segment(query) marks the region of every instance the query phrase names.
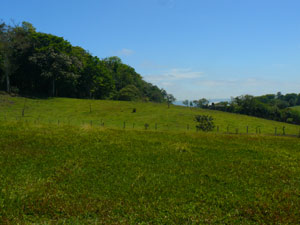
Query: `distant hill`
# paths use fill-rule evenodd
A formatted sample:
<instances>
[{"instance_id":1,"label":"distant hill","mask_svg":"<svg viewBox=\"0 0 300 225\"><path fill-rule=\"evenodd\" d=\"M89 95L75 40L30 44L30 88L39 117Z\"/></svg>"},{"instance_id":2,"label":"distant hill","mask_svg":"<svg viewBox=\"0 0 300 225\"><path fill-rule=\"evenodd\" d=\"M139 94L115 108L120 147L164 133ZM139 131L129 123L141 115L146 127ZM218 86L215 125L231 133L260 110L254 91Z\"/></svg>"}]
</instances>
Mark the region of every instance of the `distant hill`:
<instances>
[{"instance_id":1,"label":"distant hill","mask_svg":"<svg viewBox=\"0 0 300 225\"><path fill-rule=\"evenodd\" d=\"M223 99L219 98L217 99L210 99L208 100L210 104L211 103L217 103L225 101L230 101L230 98L221 98ZM181 100L176 100L178 101L173 102L174 105L185 106L182 102L183 102L183 100L179 101Z\"/></svg>"}]
</instances>

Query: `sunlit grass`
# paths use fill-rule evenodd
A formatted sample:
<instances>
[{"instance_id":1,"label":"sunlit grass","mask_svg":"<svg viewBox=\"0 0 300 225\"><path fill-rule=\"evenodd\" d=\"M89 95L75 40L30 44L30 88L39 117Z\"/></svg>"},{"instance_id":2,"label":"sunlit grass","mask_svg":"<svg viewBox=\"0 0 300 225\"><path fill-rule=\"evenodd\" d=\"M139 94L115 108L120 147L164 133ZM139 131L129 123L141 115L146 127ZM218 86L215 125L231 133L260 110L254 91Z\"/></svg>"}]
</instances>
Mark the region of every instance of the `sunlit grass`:
<instances>
[{"instance_id":1,"label":"sunlit grass","mask_svg":"<svg viewBox=\"0 0 300 225\"><path fill-rule=\"evenodd\" d=\"M300 219L300 178L300 142L298 138L246 135L228 135L210 133L173 131L164 132L156 131L130 131L63 125L29 125L19 122L0 124L0 224L21 224L25 223L58 224L174 224L297 224Z\"/></svg>"},{"instance_id":2,"label":"sunlit grass","mask_svg":"<svg viewBox=\"0 0 300 225\"><path fill-rule=\"evenodd\" d=\"M263 135L273 134L276 126L278 134L282 134L283 125L287 134L299 134L298 126L236 114L174 106L168 108L166 104L70 99L61 98L53 99L29 99L0 95L0 224L187 224L298 224L300 220L300 165L300 139L295 137ZM196 114L208 114L213 116L219 129L209 133L196 132L193 119ZM229 133L245 133L248 125L249 135L226 134L228 125ZM259 126L261 130L261 135L254 134ZM146 122L151 126L147 130L143 127ZM136 113L131 112L136 108Z\"/></svg>"},{"instance_id":3,"label":"sunlit grass","mask_svg":"<svg viewBox=\"0 0 300 225\"><path fill-rule=\"evenodd\" d=\"M99 126L104 125L105 127L123 129L125 124L125 129L145 129L144 124L150 124L149 129L161 131L167 130L186 131L187 129L195 131L195 127L194 116L198 114L208 114L214 117L216 126L215 131L235 133L247 133L247 126L249 133L259 133L259 131L263 134L275 134L275 128L278 135L284 133L292 135L299 135L299 126L242 115L211 110L205 110L193 108L192 109L180 106L171 106L169 109L166 104L135 102L127 102L94 100L73 99L65 98L43 99L27 99L18 97L14 98L3 95L0 95L0 121L11 121L22 120L22 121L35 124L40 123L46 124L87 125ZM136 108L136 113L132 113L134 108ZM24 108L24 118L22 114Z\"/></svg>"}]
</instances>

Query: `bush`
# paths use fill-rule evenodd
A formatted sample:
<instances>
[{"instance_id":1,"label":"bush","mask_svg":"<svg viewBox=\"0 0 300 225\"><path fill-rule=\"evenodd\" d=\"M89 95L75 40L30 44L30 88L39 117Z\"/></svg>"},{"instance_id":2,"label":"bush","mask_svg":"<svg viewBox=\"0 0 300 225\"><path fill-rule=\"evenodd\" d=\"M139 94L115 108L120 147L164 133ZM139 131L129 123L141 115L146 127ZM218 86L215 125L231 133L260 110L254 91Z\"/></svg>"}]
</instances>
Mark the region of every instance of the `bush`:
<instances>
[{"instance_id":1,"label":"bush","mask_svg":"<svg viewBox=\"0 0 300 225\"><path fill-rule=\"evenodd\" d=\"M141 98L141 94L136 86L132 85L127 85L127 86L123 88L120 90L118 99L120 100L127 101L136 101L140 99Z\"/></svg>"},{"instance_id":2,"label":"bush","mask_svg":"<svg viewBox=\"0 0 300 225\"><path fill-rule=\"evenodd\" d=\"M196 115L195 118L195 120L198 124L196 126L197 131L201 130L206 132L211 131L212 131L215 126L214 123L214 118L212 116L206 115Z\"/></svg>"}]
</instances>

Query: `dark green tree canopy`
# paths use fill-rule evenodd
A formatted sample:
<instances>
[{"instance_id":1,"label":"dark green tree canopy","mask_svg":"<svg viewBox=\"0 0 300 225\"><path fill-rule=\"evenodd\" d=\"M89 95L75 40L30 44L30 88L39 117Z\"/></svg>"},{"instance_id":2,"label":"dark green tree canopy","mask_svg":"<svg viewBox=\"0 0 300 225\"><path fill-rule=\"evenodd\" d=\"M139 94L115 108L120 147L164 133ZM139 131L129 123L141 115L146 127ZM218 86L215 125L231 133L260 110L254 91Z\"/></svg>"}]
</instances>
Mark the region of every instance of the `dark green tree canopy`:
<instances>
[{"instance_id":1,"label":"dark green tree canopy","mask_svg":"<svg viewBox=\"0 0 300 225\"><path fill-rule=\"evenodd\" d=\"M10 26L4 23L0 23L0 89L10 92L12 90L22 95L41 96L73 97L82 98L113 99L118 100L137 100L163 102L167 101L166 96L166 92L154 85L143 80L142 76L136 72L134 68L122 63L121 59L115 56L109 57L102 60L82 48L77 46L73 46L63 38L50 34L37 32L33 25L24 21L21 25L14 26Z\"/></svg>"}]
</instances>

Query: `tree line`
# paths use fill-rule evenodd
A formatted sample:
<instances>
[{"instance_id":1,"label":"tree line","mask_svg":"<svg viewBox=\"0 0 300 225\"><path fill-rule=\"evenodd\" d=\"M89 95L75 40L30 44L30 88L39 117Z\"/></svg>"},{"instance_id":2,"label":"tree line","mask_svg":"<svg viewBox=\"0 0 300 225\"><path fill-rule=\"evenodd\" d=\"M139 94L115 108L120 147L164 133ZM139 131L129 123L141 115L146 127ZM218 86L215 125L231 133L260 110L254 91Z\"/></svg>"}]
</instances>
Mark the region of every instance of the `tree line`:
<instances>
[{"instance_id":1,"label":"tree line","mask_svg":"<svg viewBox=\"0 0 300 225\"><path fill-rule=\"evenodd\" d=\"M142 76L136 72L134 68L122 63L121 59L115 56L102 59L92 55L86 50L77 46L73 46L63 38L57 36L36 31L32 24L23 21L21 25L9 25L2 22L0 25L0 90L4 90L10 93L16 93L21 95L43 97L63 97L86 98L124 100L132 101L136 100L160 102L168 102L172 95L154 85L143 80Z\"/></svg>"},{"instance_id":2,"label":"tree line","mask_svg":"<svg viewBox=\"0 0 300 225\"><path fill-rule=\"evenodd\" d=\"M225 101L217 103L211 103L210 105L207 99L203 98L199 100L190 101L186 100L182 102L187 106L192 106L202 108L242 114L273 120L290 123L296 124L300 124L300 115L297 111L292 109L291 107L298 106L300 105L300 94L291 93L284 95L280 91L276 94L269 94L260 96L244 95L233 98L231 98L231 101Z\"/></svg>"}]
</instances>

